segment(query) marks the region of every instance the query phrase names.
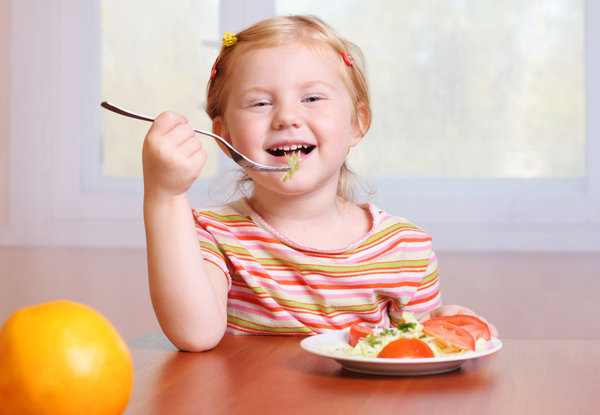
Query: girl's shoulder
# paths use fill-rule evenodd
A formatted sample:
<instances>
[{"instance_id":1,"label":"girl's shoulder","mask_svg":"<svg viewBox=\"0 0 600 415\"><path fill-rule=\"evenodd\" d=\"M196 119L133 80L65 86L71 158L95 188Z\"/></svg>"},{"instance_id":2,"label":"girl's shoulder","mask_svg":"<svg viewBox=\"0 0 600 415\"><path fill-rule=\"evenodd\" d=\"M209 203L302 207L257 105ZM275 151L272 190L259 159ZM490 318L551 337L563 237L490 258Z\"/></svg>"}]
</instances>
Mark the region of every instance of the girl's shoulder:
<instances>
[{"instance_id":1,"label":"girl's shoulder","mask_svg":"<svg viewBox=\"0 0 600 415\"><path fill-rule=\"evenodd\" d=\"M362 208L369 211L373 219L373 223L374 227L381 226L400 225L411 228L417 230L424 231L420 227L413 223L409 220L403 217L390 214L371 203L366 203L359 205Z\"/></svg>"},{"instance_id":2,"label":"girl's shoulder","mask_svg":"<svg viewBox=\"0 0 600 415\"><path fill-rule=\"evenodd\" d=\"M200 208L193 208L192 211L196 221L205 222L203 221L213 222L211 221L227 222L250 221L250 213L247 204L241 199L226 204Z\"/></svg>"},{"instance_id":3,"label":"girl's shoulder","mask_svg":"<svg viewBox=\"0 0 600 415\"><path fill-rule=\"evenodd\" d=\"M368 203L359 206L369 210L373 219L373 226L367 241L372 243L378 240L396 243L403 241L406 243L413 243L430 245L432 240L429 234L422 228L403 217L392 215L372 204Z\"/></svg>"}]
</instances>

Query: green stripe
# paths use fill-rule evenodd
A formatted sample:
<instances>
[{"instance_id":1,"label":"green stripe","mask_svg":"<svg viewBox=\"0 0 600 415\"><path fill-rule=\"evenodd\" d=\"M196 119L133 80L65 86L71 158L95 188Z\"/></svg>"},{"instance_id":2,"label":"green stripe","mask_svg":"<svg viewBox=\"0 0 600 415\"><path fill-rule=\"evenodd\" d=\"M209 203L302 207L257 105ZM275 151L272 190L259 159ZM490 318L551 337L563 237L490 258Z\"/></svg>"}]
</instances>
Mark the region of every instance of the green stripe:
<instances>
[{"instance_id":1,"label":"green stripe","mask_svg":"<svg viewBox=\"0 0 600 415\"><path fill-rule=\"evenodd\" d=\"M278 265L284 266L287 268L291 267L303 271L314 271L338 273L349 272L355 272L375 270L383 270L401 267L426 267L430 259L410 260L405 260L386 263L374 263L348 266L344 267L339 265L311 264L305 264L282 260L275 258L261 258L253 255L245 248L222 244L221 246L225 252L230 252L241 255L254 257L263 267L270 267Z\"/></svg>"},{"instance_id":2,"label":"green stripe","mask_svg":"<svg viewBox=\"0 0 600 415\"><path fill-rule=\"evenodd\" d=\"M212 252L217 255L222 257L224 260L225 258L223 254L219 249L215 249L215 247L213 244L202 241L199 241L201 248Z\"/></svg>"},{"instance_id":3,"label":"green stripe","mask_svg":"<svg viewBox=\"0 0 600 415\"><path fill-rule=\"evenodd\" d=\"M286 307L300 308L304 310L320 311L329 314L338 311L367 311L371 309L376 308L376 304L370 304L358 306L325 306L318 304L307 304L289 300L284 300L279 298L275 301L281 305L288 306ZM379 299L379 296L376 301L376 303Z\"/></svg>"},{"instance_id":4,"label":"green stripe","mask_svg":"<svg viewBox=\"0 0 600 415\"><path fill-rule=\"evenodd\" d=\"M234 215L220 215L215 212L211 211L202 211L201 213L206 216L208 216L214 219L224 222L243 221L250 222L250 221L247 216L238 215L232 214Z\"/></svg>"},{"instance_id":5,"label":"green stripe","mask_svg":"<svg viewBox=\"0 0 600 415\"><path fill-rule=\"evenodd\" d=\"M407 228L421 231L421 229L411 223L405 222L407 223L396 223L392 225L373 235L364 242L367 244L382 238L382 237L395 232L399 229L403 228Z\"/></svg>"},{"instance_id":6,"label":"green stripe","mask_svg":"<svg viewBox=\"0 0 600 415\"><path fill-rule=\"evenodd\" d=\"M266 326L255 323L245 321L235 317L235 316L228 315L228 321L237 325L256 330L278 333L314 333L314 330L304 326L295 328L283 327L276 327Z\"/></svg>"},{"instance_id":7,"label":"green stripe","mask_svg":"<svg viewBox=\"0 0 600 415\"><path fill-rule=\"evenodd\" d=\"M421 284L423 284L427 283L431 281L437 277L439 273L440 272L436 269L437 270L433 273L427 276L422 280Z\"/></svg>"},{"instance_id":8,"label":"green stripe","mask_svg":"<svg viewBox=\"0 0 600 415\"><path fill-rule=\"evenodd\" d=\"M426 267L429 262L429 259L396 261L387 263L379 263L350 266L343 267L338 265L310 264L301 264L275 259L256 258L262 266L271 266L276 265L291 266L297 269L305 271L317 271L334 273L352 272L376 270L383 270L401 267Z\"/></svg>"},{"instance_id":9,"label":"green stripe","mask_svg":"<svg viewBox=\"0 0 600 415\"><path fill-rule=\"evenodd\" d=\"M246 249L242 247L239 247L225 244L221 244L222 249L226 252L231 252L237 254L241 254L241 255L253 257L254 255L250 254L250 252Z\"/></svg>"}]
</instances>

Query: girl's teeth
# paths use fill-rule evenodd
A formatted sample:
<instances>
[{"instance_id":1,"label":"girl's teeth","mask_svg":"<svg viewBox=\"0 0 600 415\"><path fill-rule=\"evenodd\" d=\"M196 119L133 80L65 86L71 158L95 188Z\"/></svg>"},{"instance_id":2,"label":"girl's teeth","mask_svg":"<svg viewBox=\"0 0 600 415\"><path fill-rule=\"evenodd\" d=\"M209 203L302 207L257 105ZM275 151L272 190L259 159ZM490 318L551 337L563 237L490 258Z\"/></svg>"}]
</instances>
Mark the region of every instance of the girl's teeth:
<instances>
[{"instance_id":1,"label":"girl's teeth","mask_svg":"<svg viewBox=\"0 0 600 415\"><path fill-rule=\"evenodd\" d=\"M281 157L287 154L292 153L303 152L301 153L307 154L311 152L314 146L305 144L294 144L290 145L280 146L273 147L267 150L270 154L275 155L273 156Z\"/></svg>"},{"instance_id":2,"label":"girl's teeth","mask_svg":"<svg viewBox=\"0 0 600 415\"><path fill-rule=\"evenodd\" d=\"M285 151L292 151L303 148L307 148L307 145L292 145L290 146L280 146L276 147L276 150Z\"/></svg>"}]
</instances>

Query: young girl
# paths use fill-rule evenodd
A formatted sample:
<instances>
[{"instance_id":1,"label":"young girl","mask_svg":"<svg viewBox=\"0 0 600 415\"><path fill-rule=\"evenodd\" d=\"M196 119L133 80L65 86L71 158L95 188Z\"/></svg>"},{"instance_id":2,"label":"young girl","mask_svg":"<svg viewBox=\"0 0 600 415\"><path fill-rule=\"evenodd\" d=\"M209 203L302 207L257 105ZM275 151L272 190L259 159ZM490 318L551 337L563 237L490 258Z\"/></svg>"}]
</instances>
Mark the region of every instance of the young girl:
<instances>
[{"instance_id":1,"label":"young girl","mask_svg":"<svg viewBox=\"0 0 600 415\"><path fill-rule=\"evenodd\" d=\"M187 199L188 190L201 171L207 157L185 117L169 112L161 113L147 133L143 151L145 193L144 204L151 298L161 327L175 346L183 350L200 351L214 347L226 332L258 334L306 335L345 328L357 323L387 327L398 322L402 311L410 311L426 317L472 311L458 306L440 306L437 262L429 235L404 219L391 216L371 204L358 205L352 202L345 159L351 148L358 144L370 126L371 111L360 51L317 18L300 16L270 18L234 35L226 34L223 47L211 73L207 96L207 111L213 122L213 132L227 139L236 149L257 162L269 165L286 164L286 155L299 154L301 167L290 180L282 181L282 173L246 171L253 187L251 196L215 209L192 211Z\"/></svg>"}]
</instances>

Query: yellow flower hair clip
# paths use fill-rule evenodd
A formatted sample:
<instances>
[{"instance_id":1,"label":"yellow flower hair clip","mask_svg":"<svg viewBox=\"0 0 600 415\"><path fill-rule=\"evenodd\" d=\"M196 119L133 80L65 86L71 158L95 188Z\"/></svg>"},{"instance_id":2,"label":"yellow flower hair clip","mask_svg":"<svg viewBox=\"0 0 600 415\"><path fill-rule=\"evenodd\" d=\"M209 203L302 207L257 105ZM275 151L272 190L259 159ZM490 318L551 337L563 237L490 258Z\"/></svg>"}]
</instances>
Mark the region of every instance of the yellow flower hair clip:
<instances>
[{"instance_id":1,"label":"yellow flower hair clip","mask_svg":"<svg viewBox=\"0 0 600 415\"><path fill-rule=\"evenodd\" d=\"M223 38L223 46L228 47L232 46L236 43L238 39L237 39L236 35L229 32L226 32Z\"/></svg>"}]
</instances>

